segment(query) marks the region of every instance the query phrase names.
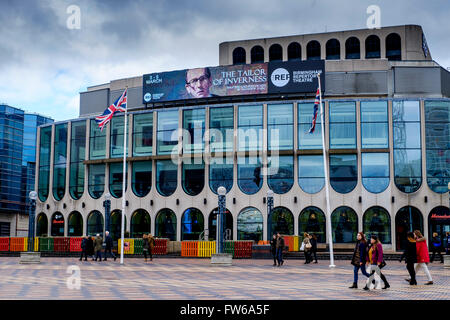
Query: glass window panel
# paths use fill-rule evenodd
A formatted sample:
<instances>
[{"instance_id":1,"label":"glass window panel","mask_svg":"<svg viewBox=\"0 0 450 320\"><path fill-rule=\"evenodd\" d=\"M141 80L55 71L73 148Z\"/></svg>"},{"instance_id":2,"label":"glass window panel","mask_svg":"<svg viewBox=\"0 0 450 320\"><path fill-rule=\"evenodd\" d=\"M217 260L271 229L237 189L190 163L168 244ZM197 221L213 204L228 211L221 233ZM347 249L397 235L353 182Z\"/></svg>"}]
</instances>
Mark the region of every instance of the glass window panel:
<instances>
[{"instance_id":1,"label":"glass window panel","mask_svg":"<svg viewBox=\"0 0 450 320\"><path fill-rule=\"evenodd\" d=\"M43 202L47 199L49 191L49 183L50 161L50 152L51 144L52 126L42 127L40 131L40 135L39 166L38 189L39 199Z\"/></svg>"},{"instance_id":2,"label":"glass window panel","mask_svg":"<svg viewBox=\"0 0 450 320\"><path fill-rule=\"evenodd\" d=\"M145 156L152 155L153 139L153 113L147 113L143 114L135 114L133 118L134 123L133 130L133 156Z\"/></svg>"},{"instance_id":3,"label":"glass window panel","mask_svg":"<svg viewBox=\"0 0 450 320\"><path fill-rule=\"evenodd\" d=\"M269 163L268 168L268 186L274 193L281 194L287 193L292 187L294 182L294 174L293 170L294 165L292 156L279 156L277 157L269 157L268 159Z\"/></svg>"},{"instance_id":4,"label":"glass window panel","mask_svg":"<svg viewBox=\"0 0 450 320\"><path fill-rule=\"evenodd\" d=\"M124 137L124 121L123 116L117 116L117 115L112 118L111 122L110 137L110 157L112 158L123 157ZM127 136L129 136L130 126L130 117L128 117L127 122ZM128 155L128 145L127 143L127 157Z\"/></svg>"},{"instance_id":5,"label":"glass window panel","mask_svg":"<svg viewBox=\"0 0 450 320\"><path fill-rule=\"evenodd\" d=\"M298 148L303 150L308 149L322 149L322 129L321 122L320 109L317 116L316 121L315 129L313 133L309 133L311 126L313 113L314 103L298 103Z\"/></svg>"},{"instance_id":6,"label":"glass window panel","mask_svg":"<svg viewBox=\"0 0 450 320\"><path fill-rule=\"evenodd\" d=\"M161 238L167 238L171 241L176 241L177 219L175 214L172 210L168 209L163 209L159 211L155 219L155 233L156 237Z\"/></svg>"},{"instance_id":7,"label":"glass window panel","mask_svg":"<svg viewBox=\"0 0 450 320\"><path fill-rule=\"evenodd\" d=\"M103 216L99 211L94 211L89 214L87 221L87 230L86 234L91 236L95 236L97 234L102 234L103 232L104 227Z\"/></svg>"},{"instance_id":8,"label":"glass window panel","mask_svg":"<svg viewBox=\"0 0 450 320\"><path fill-rule=\"evenodd\" d=\"M299 155L298 158L298 181L300 186L304 192L312 194L319 192L324 186L325 181L324 177L323 160L323 155Z\"/></svg>"},{"instance_id":9,"label":"glass window panel","mask_svg":"<svg viewBox=\"0 0 450 320\"><path fill-rule=\"evenodd\" d=\"M355 102L329 102L330 108L330 148L337 149L356 148L356 106Z\"/></svg>"},{"instance_id":10,"label":"glass window panel","mask_svg":"<svg viewBox=\"0 0 450 320\"><path fill-rule=\"evenodd\" d=\"M259 157L238 157L238 185L241 191L249 195L257 193L261 189L263 182L262 169L262 165Z\"/></svg>"},{"instance_id":11,"label":"glass window panel","mask_svg":"<svg viewBox=\"0 0 450 320\"><path fill-rule=\"evenodd\" d=\"M205 166L202 158L196 158L192 159L187 159L183 161L183 166L182 171L183 177L182 182L184 191L189 195L193 196L197 195L202 191L204 187L205 173Z\"/></svg>"},{"instance_id":12,"label":"glass window panel","mask_svg":"<svg viewBox=\"0 0 450 320\"><path fill-rule=\"evenodd\" d=\"M272 239L273 234L279 233L282 235L294 235L294 218L292 212L288 209L284 207L275 207L272 211L268 218L268 234L267 238Z\"/></svg>"},{"instance_id":13,"label":"glass window panel","mask_svg":"<svg viewBox=\"0 0 450 320\"><path fill-rule=\"evenodd\" d=\"M65 124L60 124L55 126L54 152L53 175L53 195L55 200L59 201L64 197L65 191L66 170L67 158L67 128L68 126L66 122Z\"/></svg>"},{"instance_id":14,"label":"glass window panel","mask_svg":"<svg viewBox=\"0 0 450 320\"><path fill-rule=\"evenodd\" d=\"M102 132L96 123L95 119L91 119L90 122L90 149L89 147L90 155L89 159L101 159L106 157L106 126Z\"/></svg>"},{"instance_id":15,"label":"glass window panel","mask_svg":"<svg viewBox=\"0 0 450 320\"><path fill-rule=\"evenodd\" d=\"M393 122L420 122L420 101L393 101Z\"/></svg>"},{"instance_id":16,"label":"glass window panel","mask_svg":"<svg viewBox=\"0 0 450 320\"><path fill-rule=\"evenodd\" d=\"M252 207L244 209L239 213L237 220L237 240L252 240L256 242L263 240L263 217L260 211Z\"/></svg>"},{"instance_id":17,"label":"glass window panel","mask_svg":"<svg viewBox=\"0 0 450 320\"><path fill-rule=\"evenodd\" d=\"M239 106L238 109L238 151L258 150L262 149L263 143L262 139L263 119L263 105L258 105L254 106Z\"/></svg>"},{"instance_id":18,"label":"glass window panel","mask_svg":"<svg viewBox=\"0 0 450 320\"><path fill-rule=\"evenodd\" d=\"M410 193L418 190L421 184L421 153L420 149L410 149L412 150L404 149L394 149L394 169L395 183L400 190L407 193Z\"/></svg>"},{"instance_id":19,"label":"glass window panel","mask_svg":"<svg viewBox=\"0 0 450 320\"><path fill-rule=\"evenodd\" d=\"M306 232L309 234L316 234L318 243L326 243L326 235L325 216L323 212L319 208L315 207L308 207L303 209L299 217L299 235L302 236Z\"/></svg>"},{"instance_id":20,"label":"glass window panel","mask_svg":"<svg viewBox=\"0 0 450 320\"><path fill-rule=\"evenodd\" d=\"M345 154L341 155L332 154L330 157L330 183L333 188L336 192L343 193L348 193L352 191L356 186L358 178L357 165L357 156L353 154Z\"/></svg>"},{"instance_id":21,"label":"glass window panel","mask_svg":"<svg viewBox=\"0 0 450 320\"><path fill-rule=\"evenodd\" d=\"M387 101L361 101L361 128L362 148L389 148L388 137L388 124L387 105Z\"/></svg>"},{"instance_id":22,"label":"glass window panel","mask_svg":"<svg viewBox=\"0 0 450 320\"><path fill-rule=\"evenodd\" d=\"M204 230L204 219L203 215L201 211L195 208L190 208L185 211L182 218L181 223L181 241L190 240L198 240L201 234Z\"/></svg>"},{"instance_id":23,"label":"glass window panel","mask_svg":"<svg viewBox=\"0 0 450 320\"><path fill-rule=\"evenodd\" d=\"M76 200L81 198L84 191L84 181L85 167L83 163L85 159L86 143L86 121L79 121L77 122L72 122L71 127L71 145L70 143L71 153L70 151L71 156L69 178L69 192L72 198Z\"/></svg>"},{"instance_id":24,"label":"glass window panel","mask_svg":"<svg viewBox=\"0 0 450 320\"><path fill-rule=\"evenodd\" d=\"M407 232L412 232L415 230L419 230L423 235L424 231L423 220L422 214L416 207L407 206L400 209L397 213L395 219L396 245L396 249L399 251L404 250L406 246L407 236Z\"/></svg>"},{"instance_id":25,"label":"glass window panel","mask_svg":"<svg viewBox=\"0 0 450 320\"><path fill-rule=\"evenodd\" d=\"M209 182L210 188L213 192L217 194L217 189L221 186L225 187L228 193L230 191L233 185L233 159L228 159L224 157L219 157L215 158L211 158L209 166Z\"/></svg>"},{"instance_id":26,"label":"glass window panel","mask_svg":"<svg viewBox=\"0 0 450 320\"><path fill-rule=\"evenodd\" d=\"M293 148L293 104L275 104L273 105L268 105L268 146L269 150L287 150Z\"/></svg>"},{"instance_id":27,"label":"glass window panel","mask_svg":"<svg viewBox=\"0 0 450 320\"><path fill-rule=\"evenodd\" d=\"M123 163L111 163L109 167L109 188L110 192L113 197L118 198L122 197L123 185ZM126 179L125 186L125 191L127 187L127 172L125 175Z\"/></svg>"},{"instance_id":28,"label":"glass window panel","mask_svg":"<svg viewBox=\"0 0 450 320\"><path fill-rule=\"evenodd\" d=\"M356 238L358 230L358 218L356 213L353 209L343 206L345 207L340 207L334 210L331 216L333 242L338 243L352 243L356 242Z\"/></svg>"},{"instance_id":29,"label":"glass window panel","mask_svg":"<svg viewBox=\"0 0 450 320\"><path fill-rule=\"evenodd\" d=\"M89 165L88 188L89 194L90 194L92 198L97 199L102 195L104 191L105 181L105 165L103 164L98 164L94 165Z\"/></svg>"},{"instance_id":30,"label":"glass window panel","mask_svg":"<svg viewBox=\"0 0 450 320\"><path fill-rule=\"evenodd\" d=\"M151 232L151 222L149 213L146 210L142 209L138 209L138 210L134 212L131 218L130 229L130 236L133 238L142 238L144 234L147 234Z\"/></svg>"},{"instance_id":31,"label":"glass window panel","mask_svg":"<svg viewBox=\"0 0 450 320\"><path fill-rule=\"evenodd\" d=\"M234 107L220 107L218 108L210 108L210 146L211 152L224 152L233 150L234 130Z\"/></svg>"},{"instance_id":32,"label":"glass window panel","mask_svg":"<svg viewBox=\"0 0 450 320\"><path fill-rule=\"evenodd\" d=\"M178 138L178 132L177 134L178 126L178 110L173 110L169 111L162 111L158 112L157 143L157 154L170 154L173 152L177 152Z\"/></svg>"},{"instance_id":33,"label":"glass window panel","mask_svg":"<svg viewBox=\"0 0 450 320\"><path fill-rule=\"evenodd\" d=\"M365 188L370 192L375 193L379 193L383 191L388 187L390 179L389 176L389 153L362 153L362 181Z\"/></svg>"},{"instance_id":34,"label":"glass window panel","mask_svg":"<svg viewBox=\"0 0 450 320\"><path fill-rule=\"evenodd\" d=\"M132 189L134 194L139 197L144 197L150 192L152 184L152 161L137 161L132 164Z\"/></svg>"},{"instance_id":35,"label":"glass window panel","mask_svg":"<svg viewBox=\"0 0 450 320\"><path fill-rule=\"evenodd\" d=\"M217 220L218 208L215 208L210 214L208 220L208 238L211 242L216 240L217 232L216 225L217 227ZM225 236L224 236L226 240L233 240L233 217L231 213L227 208L225 211Z\"/></svg>"},{"instance_id":36,"label":"glass window panel","mask_svg":"<svg viewBox=\"0 0 450 320\"><path fill-rule=\"evenodd\" d=\"M384 208L380 207L373 207L364 212L363 223L363 231L367 238L369 238L373 235L376 235L382 244L391 244L391 225L390 216L388 212Z\"/></svg>"},{"instance_id":37,"label":"glass window panel","mask_svg":"<svg viewBox=\"0 0 450 320\"><path fill-rule=\"evenodd\" d=\"M175 191L177 187L177 168L178 168L177 164L172 162L172 160L158 160L156 163L156 183L157 189L160 194L164 196L168 196L172 195Z\"/></svg>"},{"instance_id":38,"label":"glass window panel","mask_svg":"<svg viewBox=\"0 0 450 320\"><path fill-rule=\"evenodd\" d=\"M183 129L185 130L183 138L183 153L192 153L203 152L204 148L205 119L205 109L195 109L191 110L183 110Z\"/></svg>"}]
</instances>

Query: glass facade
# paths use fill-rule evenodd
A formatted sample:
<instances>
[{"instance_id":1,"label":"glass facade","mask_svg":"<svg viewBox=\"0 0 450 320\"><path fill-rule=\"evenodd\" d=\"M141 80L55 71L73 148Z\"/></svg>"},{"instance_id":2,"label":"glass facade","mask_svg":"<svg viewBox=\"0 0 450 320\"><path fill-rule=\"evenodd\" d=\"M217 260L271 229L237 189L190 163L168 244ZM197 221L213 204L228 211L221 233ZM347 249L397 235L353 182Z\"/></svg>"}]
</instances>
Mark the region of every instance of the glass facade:
<instances>
[{"instance_id":1,"label":"glass facade","mask_svg":"<svg viewBox=\"0 0 450 320\"><path fill-rule=\"evenodd\" d=\"M293 104L270 104L267 106L268 110L268 117L267 121L268 125L267 129L268 135L268 150L293 150L293 123L294 119L293 115Z\"/></svg>"},{"instance_id":2,"label":"glass facade","mask_svg":"<svg viewBox=\"0 0 450 320\"><path fill-rule=\"evenodd\" d=\"M294 235L294 218L292 212L288 209L284 207L276 207L271 212L268 217L268 232L267 239L272 239L273 234L279 233L282 235Z\"/></svg>"},{"instance_id":3,"label":"glass facade","mask_svg":"<svg viewBox=\"0 0 450 320\"><path fill-rule=\"evenodd\" d=\"M238 151L248 151L261 150L263 147L263 105L246 105L244 106L238 106Z\"/></svg>"},{"instance_id":4,"label":"glass facade","mask_svg":"<svg viewBox=\"0 0 450 320\"><path fill-rule=\"evenodd\" d=\"M162 155L166 154L170 154L173 152L178 153L177 147L178 143L178 110L169 110L171 111L158 112L157 133L157 154Z\"/></svg>"},{"instance_id":5,"label":"glass facade","mask_svg":"<svg viewBox=\"0 0 450 320\"><path fill-rule=\"evenodd\" d=\"M118 198L122 197L123 187L123 163L111 163L109 166L109 191L113 197ZM126 171L125 176L126 177L125 184L125 190L127 189L128 181L128 176Z\"/></svg>"},{"instance_id":6,"label":"glass facade","mask_svg":"<svg viewBox=\"0 0 450 320\"><path fill-rule=\"evenodd\" d=\"M157 191L163 196L168 196L172 195L175 191L177 187L177 171L178 167L176 163L174 163L170 160L157 160L156 163L156 181Z\"/></svg>"},{"instance_id":7,"label":"glass facade","mask_svg":"<svg viewBox=\"0 0 450 320\"><path fill-rule=\"evenodd\" d=\"M364 214L363 219L363 231L366 236L366 238L370 238L372 235L376 235L382 244L391 244L391 222L389 213L385 209L381 207L376 206L368 209Z\"/></svg>"},{"instance_id":8,"label":"glass facade","mask_svg":"<svg viewBox=\"0 0 450 320\"><path fill-rule=\"evenodd\" d=\"M257 193L261 188L263 183L262 166L261 161L259 157L238 157L237 162L238 166L237 171L238 175L237 179L239 188L243 193L250 195Z\"/></svg>"},{"instance_id":9,"label":"glass facade","mask_svg":"<svg viewBox=\"0 0 450 320\"><path fill-rule=\"evenodd\" d=\"M53 237L63 237L64 235L64 229L65 223L64 216L59 212L55 212L57 213L54 213L51 219L51 230L50 235Z\"/></svg>"},{"instance_id":10,"label":"glass facade","mask_svg":"<svg viewBox=\"0 0 450 320\"><path fill-rule=\"evenodd\" d=\"M242 210L239 214L237 220L237 240L252 240L258 242L259 240L263 240L263 216L259 210L253 207L249 207Z\"/></svg>"},{"instance_id":11,"label":"glass facade","mask_svg":"<svg viewBox=\"0 0 450 320\"><path fill-rule=\"evenodd\" d=\"M205 109L204 108L200 109L184 110L183 113L183 153L202 153L204 149L205 120Z\"/></svg>"},{"instance_id":12,"label":"glass facade","mask_svg":"<svg viewBox=\"0 0 450 320\"><path fill-rule=\"evenodd\" d=\"M43 202L47 199L49 192L50 165L51 146L52 126L49 126L41 128L40 133L39 163L38 189L38 194L39 200Z\"/></svg>"},{"instance_id":13,"label":"glass facade","mask_svg":"<svg viewBox=\"0 0 450 320\"><path fill-rule=\"evenodd\" d=\"M325 181L324 176L323 159L323 155L299 155L298 158L298 182L300 187L303 191L307 193L312 194L319 192L324 187Z\"/></svg>"},{"instance_id":14,"label":"glass facade","mask_svg":"<svg viewBox=\"0 0 450 320\"><path fill-rule=\"evenodd\" d=\"M389 153L361 153L362 169L362 182L367 191L374 193L379 193L384 191L388 186L390 181L389 174Z\"/></svg>"},{"instance_id":15,"label":"glass facade","mask_svg":"<svg viewBox=\"0 0 450 320\"><path fill-rule=\"evenodd\" d=\"M94 119L90 119L90 134L89 159L104 159L106 156L106 130L101 131Z\"/></svg>"},{"instance_id":16,"label":"glass facade","mask_svg":"<svg viewBox=\"0 0 450 320\"><path fill-rule=\"evenodd\" d=\"M130 232L130 236L133 238L142 238L144 234L149 234L151 229L151 219L149 214L146 210L142 209L139 209L133 213L131 217Z\"/></svg>"},{"instance_id":17,"label":"glass facade","mask_svg":"<svg viewBox=\"0 0 450 320\"><path fill-rule=\"evenodd\" d=\"M211 241L216 240L217 236L217 220L218 208L215 208L210 214L208 220L208 234L209 232L208 239ZM226 240L232 240L233 238L233 217L231 213L227 208L225 211L225 234L224 236Z\"/></svg>"},{"instance_id":18,"label":"glass facade","mask_svg":"<svg viewBox=\"0 0 450 320\"><path fill-rule=\"evenodd\" d=\"M83 219L80 213L76 211L74 211L69 215L68 222L68 232L67 234L69 237L74 236L82 236L83 234Z\"/></svg>"},{"instance_id":19,"label":"glass facade","mask_svg":"<svg viewBox=\"0 0 450 320\"><path fill-rule=\"evenodd\" d=\"M153 113L146 113L142 114L135 114L133 118L133 156L148 156L152 155L153 141Z\"/></svg>"},{"instance_id":20,"label":"glass facade","mask_svg":"<svg viewBox=\"0 0 450 320\"><path fill-rule=\"evenodd\" d=\"M132 163L132 189L134 194L139 197L144 197L150 192L152 184L152 161L137 161Z\"/></svg>"},{"instance_id":21,"label":"glass facade","mask_svg":"<svg viewBox=\"0 0 450 320\"><path fill-rule=\"evenodd\" d=\"M303 235L306 232L311 235L314 234L317 236L317 241L320 243L326 243L326 225L325 216L321 209L311 206L302 210L299 217L299 235Z\"/></svg>"},{"instance_id":22,"label":"glass facade","mask_svg":"<svg viewBox=\"0 0 450 320\"><path fill-rule=\"evenodd\" d=\"M39 213L41 214L37 215L36 222L36 237L47 237L48 235L48 221L47 217L45 213Z\"/></svg>"},{"instance_id":23,"label":"glass facade","mask_svg":"<svg viewBox=\"0 0 450 320\"><path fill-rule=\"evenodd\" d=\"M181 221L181 241L188 240L199 240L201 235L204 230L204 217L201 211L195 208L188 208L183 214Z\"/></svg>"},{"instance_id":24,"label":"glass facade","mask_svg":"<svg viewBox=\"0 0 450 320\"><path fill-rule=\"evenodd\" d=\"M229 192L233 186L233 160L228 158L222 157L210 158L209 171L209 184L211 191L217 194L217 189L221 186L225 187L227 192Z\"/></svg>"},{"instance_id":25,"label":"glass facade","mask_svg":"<svg viewBox=\"0 0 450 320\"><path fill-rule=\"evenodd\" d=\"M124 115L116 115L111 119L110 128L110 158L116 158L123 157L124 139ZM128 116L127 123L127 137L129 136L130 128L130 116ZM127 157L128 155L128 144L127 142Z\"/></svg>"},{"instance_id":26,"label":"glass facade","mask_svg":"<svg viewBox=\"0 0 450 320\"><path fill-rule=\"evenodd\" d=\"M356 102L352 101L347 102L329 102L329 117L330 139L330 149L356 149Z\"/></svg>"},{"instance_id":27,"label":"glass facade","mask_svg":"<svg viewBox=\"0 0 450 320\"><path fill-rule=\"evenodd\" d=\"M176 238L177 224L177 219L175 214L172 210L168 209L163 209L156 214L155 223L155 233L156 237L161 238L167 238L172 241L176 241L177 237Z\"/></svg>"},{"instance_id":28,"label":"glass facade","mask_svg":"<svg viewBox=\"0 0 450 320\"><path fill-rule=\"evenodd\" d=\"M88 174L88 191L91 197L95 199L96 199L100 198L104 191L105 183L105 164L92 164L94 165L89 165Z\"/></svg>"},{"instance_id":29,"label":"glass facade","mask_svg":"<svg viewBox=\"0 0 450 320\"><path fill-rule=\"evenodd\" d=\"M193 196L197 195L203 190L205 182L205 166L202 158L190 158L183 160L182 168L182 185L184 190L186 194Z\"/></svg>"},{"instance_id":30,"label":"glass facade","mask_svg":"<svg viewBox=\"0 0 450 320\"><path fill-rule=\"evenodd\" d=\"M426 155L427 183L431 190L438 193L444 193L448 191L448 184L450 181L450 101L425 101L425 121L426 143Z\"/></svg>"},{"instance_id":31,"label":"glass facade","mask_svg":"<svg viewBox=\"0 0 450 320\"><path fill-rule=\"evenodd\" d=\"M393 101L393 119L394 153L394 181L399 190L406 193L411 193L417 191L421 185L422 181L421 166L422 168L421 151L420 109L420 101Z\"/></svg>"},{"instance_id":32,"label":"glass facade","mask_svg":"<svg viewBox=\"0 0 450 320\"><path fill-rule=\"evenodd\" d=\"M67 123L63 124L55 125L54 153L53 162L53 195L54 199L58 201L62 199L65 193L66 170L67 158Z\"/></svg>"},{"instance_id":33,"label":"glass facade","mask_svg":"<svg viewBox=\"0 0 450 320\"><path fill-rule=\"evenodd\" d=\"M395 217L395 225L396 247L397 250L404 250L406 246L407 238L407 233L415 230L419 230L423 235L424 231L423 222L423 217L421 212L416 208L411 206L407 206L400 209L397 213Z\"/></svg>"},{"instance_id":34,"label":"glass facade","mask_svg":"<svg viewBox=\"0 0 450 320\"><path fill-rule=\"evenodd\" d=\"M389 148L388 117L388 105L387 101L370 101L366 102L362 101L360 105L361 115L361 145L363 149L368 148Z\"/></svg>"},{"instance_id":35,"label":"glass facade","mask_svg":"<svg viewBox=\"0 0 450 320\"><path fill-rule=\"evenodd\" d=\"M120 210L115 210L111 212L110 219L110 234L113 240L118 240L121 236L122 211ZM127 230L127 220L125 215L124 220L124 229Z\"/></svg>"},{"instance_id":36,"label":"glass facade","mask_svg":"<svg viewBox=\"0 0 450 320\"><path fill-rule=\"evenodd\" d=\"M84 191L84 184L85 166L83 162L85 160L86 142L86 121L81 121L77 122L71 122L70 156L69 191L72 198L76 200L81 198Z\"/></svg>"},{"instance_id":37,"label":"glass facade","mask_svg":"<svg viewBox=\"0 0 450 320\"><path fill-rule=\"evenodd\" d=\"M104 225L104 221L103 216L100 212L95 210L88 215L87 222L86 227L87 225L86 234L86 235L93 236L97 234L103 234Z\"/></svg>"},{"instance_id":38,"label":"glass facade","mask_svg":"<svg viewBox=\"0 0 450 320\"><path fill-rule=\"evenodd\" d=\"M210 113L209 122L210 148L210 152L227 152L233 150L234 130L234 107L219 107L217 108L210 108L209 113Z\"/></svg>"},{"instance_id":39,"label":"glass facade","mask_svg":"<svg viewBox=\"0 0 450 320\"><path fill-rule=\"evenodd\" d=\"M329 166L330 166L330 183L333 189L337 192L345 194L350 192L356 187L358 179L357 162L357 154L331 154Z\"/></svg>"},{"instance_id":40,"label":"glass facade","mask_svg":"<svg viewBox=\"0 0 450 320\"><path fill-rule=\"evenodd\" d=\"M282 155L284 156L270 157L268 159L269 163L268 168L268 186L274 193L281 194L287 193L292 187L294 183L294 160L293 156L286 156Z\"/></svg>"},{"instance_id":41,"label":"glass facade","mask_svg":"<svg viewBox=\"0 0 450 320\"><path fill-rule=\"evenodd\" d=\"M313 133L308 133L311 127L314 103L298 103L298 149L302 150L317 149L322 149L322 128L321 124L322 120L320 114L320 109L317 116L316 121L315 129Z\"/></svg>"},{"instance_id":42,"label":"glass facade","mask_svg":"<svg viewBox=\"0 0 450 320\"><path fill-rule=\"evenodd\" d=\"M336 209L332 212L331 216L332 230L333 242L338 243L355 243L358 230L358 218L356 212L351 208L344 206Z\"/></svg>"}]
</instances>

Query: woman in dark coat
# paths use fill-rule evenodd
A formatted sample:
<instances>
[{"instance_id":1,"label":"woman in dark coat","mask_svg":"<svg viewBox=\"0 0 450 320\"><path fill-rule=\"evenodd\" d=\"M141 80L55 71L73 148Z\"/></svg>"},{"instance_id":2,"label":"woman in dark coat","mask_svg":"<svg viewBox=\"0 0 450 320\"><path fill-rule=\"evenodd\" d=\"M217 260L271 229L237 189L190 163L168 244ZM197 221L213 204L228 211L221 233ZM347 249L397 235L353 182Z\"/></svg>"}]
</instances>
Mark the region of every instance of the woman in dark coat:
<instances>
[{"instance_id":1,"label":"woman in dark coat","mask_svg":"<svg viewBox=\"0 0 450 320\"><path fill-rule=\"evenodd\" d=\"M271 248L271 252L273 257L274 262L273 266L276 266L277 264L277 237L275 233L270 241Z\"/></svg>"},{"instance_id":2,"label":"woman in dark coat","mask_svg":"<svg viewBox=\"0 0 450 320\"><path fill-rule=\"evenodd\" d=\"M146 263L147 261L147 256L149 249L149 243L147 234L144 234L143 237L143 252L145 260Z\"/></svg>"},{"instance_id":3,"label":"woman in dark coat","mask_svg":"<svg viewBox=\"0 0 450 320\"><path fill-rule=\"evenodd\" d=\"M410 275L410 279L404 279L407 281L412 285L417 285L416 277L414 266L416 262L417 264L417 256L416 241L414 235L414 233L408 231L407 236L407 240L404 255L405 257L406 267Z\"/></svg>"},{"instance_id":4,"label":"woman in dark coat","mask_svg":"<svg viewBox=\"0 0 450 320\"><path fill-rule=\"evenodd\" d=\"M360 268L362 273L367 277L371 276L367 272L365 266L366 262L367 248L367 242L365 236L363 232L359 232L357 236L357 242L355 246L351 263L354 267L354 278L353 285L348 288L357 288L358 278L358 274Z\"/></svg>"},{"instance_id":5,"label":"woman in dark coat","mask_svg":"<svg viewBox=\"0 0 450 320\"><path fill-rule=\"evenodd\" d=\"M315 234L311 234L313 235L310 235L310 242L312 246L311 249L310 256L311 262L312 260L313 255L314 257L315 262L313 263L318 263L317 258L317 254L316 256L317 250L317 236Z\"/></svg>"},{"instance_id":6,"label":"woman in dark coat","mask_svg":"<svg viewBox=\"0 0 450 320\"><path fill-rule=\"evenodd\" d=\"M86 252L87 256L90 256L94 261L94 242L91 236L89 236L86 243Z\"/></svg>"}]
</instances>

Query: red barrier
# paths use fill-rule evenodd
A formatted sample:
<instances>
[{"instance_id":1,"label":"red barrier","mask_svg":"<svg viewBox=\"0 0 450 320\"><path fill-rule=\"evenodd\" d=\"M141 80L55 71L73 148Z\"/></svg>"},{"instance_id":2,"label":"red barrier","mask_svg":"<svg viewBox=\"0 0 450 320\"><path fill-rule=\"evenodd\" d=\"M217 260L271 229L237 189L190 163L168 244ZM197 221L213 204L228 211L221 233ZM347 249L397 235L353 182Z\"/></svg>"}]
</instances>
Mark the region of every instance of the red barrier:
<instances>
[{"instance_id":1,"label":"red barrier","mask_svg":"<svg viewBox=\"0 0 450 320\"><path fill-rule=\"evenodd\" d=\"M168 239L155 239L155 245L153 250L154 250L153 254L159 255L163 255L167 254L167 247Z\"/></svg>"},{"instance_id":2,"label":"red barrier","mask_svg":"<svg viewBox=\"0 0 450 320\"><path fill-rule=\"evenodd\" d=\"M0 238L0 251L9 251L9 247L10 239L7 237L3 237L5 238Z\"/></svg>"},{"instance_id":3,"label":"red barrier","mask_svg":"<svg viewBox=\"0 0 450 320\"><path fill-rule=\"evenodd\" d=\"M81 245L83 238L81 237L71 237L70 240L70 252L81 252L82 250Z\"/></svg>"},{"instance_id":4,"label":"red barrier","mask_svg":"<svg viewBox=\"0 0 450 320\"><path fill-rule=\"evenodd\" d=\"M252 249L253 241L235 241L234 246L234 258L251 258L252 254Z\"/></svg>"},{"instance_id":5,"label":"red barrier","mask_svg":"<svg viewBox=\"0 0 450 320\"><path fill-rule=\"evenodd\" d=\"M59 237L55 237L54 240L54 252L69 252L70 250L70 238Z\"/></svg>"},{"instance_id":6,"label":"red barrier","mask_svg":"<svg viewBox=\"0 0 450 320\"><path fill-rule=\"evenodd\" d=\"M24 245L25 238L19 238L15 237L10 239L10 251L13 252L21 252L26 251L25 244Z\"/></svg>"}]
</instances>

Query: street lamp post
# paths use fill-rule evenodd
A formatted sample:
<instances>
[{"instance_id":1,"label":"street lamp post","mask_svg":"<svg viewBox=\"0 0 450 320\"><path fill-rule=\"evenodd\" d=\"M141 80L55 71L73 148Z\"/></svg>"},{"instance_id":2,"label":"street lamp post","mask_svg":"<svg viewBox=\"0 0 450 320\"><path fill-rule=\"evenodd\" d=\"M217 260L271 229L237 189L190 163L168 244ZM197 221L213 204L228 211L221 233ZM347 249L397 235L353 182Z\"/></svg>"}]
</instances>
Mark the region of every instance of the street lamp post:
<instances>
[{"instance_id":1,"label":"street lamp post","mask_svg":"<svg viewBox=\"0 0 450 320\"><path fill-rule=\"evenodd\" d=\"M270 224L271 218L271 214L273 209L274 203L273 197L274 193L270 188L267 192L267 212L269 224L268 225L268 239L269 241L272 237L271 232L271 222Z\"/></svg>"},{"instance_id":2,"label":"street lamp post","mask_svg":"<svg viewBox=\"0 0 450 320\"><path fill-rule=\"evenodd\" d=\"M35 210L36 206L37 192L32 190L29 194L30 210L29 214L29 218L28 243L28 251L30 252L34 251L34 240L35 220Z\"/></svg>"},{"instance_id":3,"label":"street lamp post","mask_svg":"<svg viewBox=\"0 0 450 320\"><path fill-rule=\"evenodd\" d=\"M218 229L218 235L217 239L218 243L218 253L223 253L224 230L225 228L225 221L226 199L226 188L222 186L220 187L219 187L217 191L218 195L218 207L217 224L216 228Z\"/></svg>"},{"instance_id":4,"label":"street lamp post","mask_svg":"<svg viewBox=\"0 0 450 320\"><path fill-rule=\"evenodd\" d=\"M106 193L105 196L105 200L103 203L104 209L105 207L105 231L110 231L110 216L111 200L111 195L110 193Z\"/></svg>"}]
</instances>

